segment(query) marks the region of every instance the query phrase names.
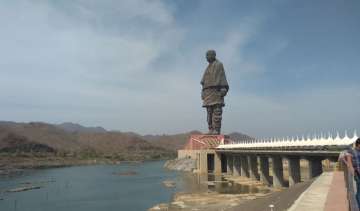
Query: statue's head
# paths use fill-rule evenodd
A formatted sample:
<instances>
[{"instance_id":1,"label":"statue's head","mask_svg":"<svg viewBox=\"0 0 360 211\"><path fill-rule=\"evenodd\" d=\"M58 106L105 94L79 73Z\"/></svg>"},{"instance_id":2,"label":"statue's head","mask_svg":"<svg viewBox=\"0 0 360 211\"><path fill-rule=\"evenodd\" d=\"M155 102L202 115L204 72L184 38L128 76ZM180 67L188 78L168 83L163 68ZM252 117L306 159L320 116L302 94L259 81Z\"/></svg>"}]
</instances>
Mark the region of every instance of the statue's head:
<instances>
[{"instance_id":1,"label":"statue's head","mask_svg":"<svg viewBox=\"0 0 360 211\"><path fill-rule=\"evenodd\" d=\"M215 50L208 50L206 53L206 58L209 63L211 63L216 60L216 54Z\"/></svg>"}]
</instances>

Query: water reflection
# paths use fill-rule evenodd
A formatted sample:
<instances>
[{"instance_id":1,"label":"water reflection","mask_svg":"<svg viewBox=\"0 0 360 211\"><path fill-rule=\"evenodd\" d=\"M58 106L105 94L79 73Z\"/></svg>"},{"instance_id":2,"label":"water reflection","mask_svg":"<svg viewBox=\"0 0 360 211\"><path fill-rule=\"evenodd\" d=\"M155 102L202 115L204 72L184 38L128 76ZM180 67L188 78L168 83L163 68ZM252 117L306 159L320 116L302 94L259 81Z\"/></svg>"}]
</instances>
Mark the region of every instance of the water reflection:
<instances>
[{"instance_id":1,"label":"water reflection","mask_svg":"<svg viewBox=\"0 0 360 211\"><path fill-rule=\"evenodd\" d=\"M147 162L136 165L132 164L112 165L74 166L74 167L37 170L27 176L23 176L8 178L0 178L0 199L0 211L97 211L101 210L112 211L124 210L131 211L145 210L157 203L170 201L173 194L179 190L177 188L167 188L161 183L166 180L172 180L178 176L178 173L173 171L167 171L163 169L164 161L157 162ZM43 188L20 192L5 192L8 190L19 187L23 187L30 184L42 186ZM122 175L112 174L115 172L137 172L137 174L128 174Z\"/></svg>"},{"instance_id":2,"label":"water reflection","mask_svg":"<svg viewBox=\"0 0 360 211\"><path fill-rule=\"evenodd\" d=\"M230 181L225 178L224 175L206 174L191 174L185 173L182 177L184 181L183 184L185 192L199 193L200 192L207 192L211 191L223 194L246 194L263 193L267 193L271 191L266 188L260 188L255 184L240 184L233 181Z\"/></svg>"}]
</instances>

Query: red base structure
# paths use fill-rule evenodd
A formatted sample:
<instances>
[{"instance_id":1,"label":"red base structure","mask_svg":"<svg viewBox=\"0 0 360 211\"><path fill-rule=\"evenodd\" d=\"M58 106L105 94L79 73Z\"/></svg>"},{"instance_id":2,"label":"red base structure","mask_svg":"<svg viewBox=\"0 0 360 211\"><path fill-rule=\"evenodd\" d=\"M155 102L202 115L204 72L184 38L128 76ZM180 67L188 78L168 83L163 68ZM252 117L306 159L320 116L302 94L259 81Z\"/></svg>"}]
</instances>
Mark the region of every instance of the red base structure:
<instances>
[{"instance_id":1,"label":"red base structure","mask_svg":"<svg viewBox=\"0 0 360 211\"><path fill-rule=\"evenodd\" d=\"M214 149L221 144L226 144L230 142L230 140L228 136L220 134L221 135L210 135L203 134L199 135L191 135L188 142L184 147L185 150L197 150L210 149Z\"/></svg>"}]
</instances>

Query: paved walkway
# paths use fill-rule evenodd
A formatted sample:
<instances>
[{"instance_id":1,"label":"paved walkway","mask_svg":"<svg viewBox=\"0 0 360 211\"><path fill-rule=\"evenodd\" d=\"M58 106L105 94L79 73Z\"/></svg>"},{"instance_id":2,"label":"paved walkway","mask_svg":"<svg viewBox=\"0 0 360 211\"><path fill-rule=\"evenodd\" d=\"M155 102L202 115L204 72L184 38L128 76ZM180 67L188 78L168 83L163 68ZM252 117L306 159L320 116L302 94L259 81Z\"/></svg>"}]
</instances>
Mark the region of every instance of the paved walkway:
<instances>
[{"instance_id":1,"label":"paved walkway","mask_svg":"<svg viewBox=\"0 0 360 211\"><path fill-rule=\"evenodd\" d=\"M344 174L340 171L336 171L338 172L333 172L333 180L328 194L326 203L325 204L325 210L328 211L343 211L348 210L348 205L347 194L345 186Z\"/></svg>"},{"instance_id":2,"label":"paved walkway","mask_svg":"<svg viewBox=\"0 0 360 211\"><path fill-rule=\"evenodd\" d=\"M344 177L343 172L339 171L335 172L325 172L316 179L310 186L307 190L303 192L290 208L289 211L337 211L344 211L348 210L348 201L346 195L346 191Z\"/></svg>"}]
</instances>

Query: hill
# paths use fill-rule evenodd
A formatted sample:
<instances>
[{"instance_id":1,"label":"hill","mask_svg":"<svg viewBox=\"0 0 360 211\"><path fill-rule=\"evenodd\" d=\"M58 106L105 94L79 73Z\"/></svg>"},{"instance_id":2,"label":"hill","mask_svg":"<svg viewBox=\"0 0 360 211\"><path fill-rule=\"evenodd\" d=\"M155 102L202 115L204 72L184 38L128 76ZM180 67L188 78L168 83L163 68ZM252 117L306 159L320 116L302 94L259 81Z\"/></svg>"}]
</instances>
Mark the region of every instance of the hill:
<instances>
[{"instance_id":1,"label":"hill","mask_svg":"<svg viewBox=\"0 0 360 211\"><path fill-rule=\"evenodd\" d=\"M176 150L180 149L185 145L192 134L202 134L198 131L192 131L185 133L170 135L165 134L161 135L141 135L131 132L126 132L108 131L101 127L87 127L74 123L64 123L56 125L40 122L21 123L0 121L0 152L12 152L53 153L84 158L93 158L104 157L117 160L138 160L159 159L173 157L176 155ZM252 139L251 137L241 133L234 132L228 135L234 140L239 141Z\"/></svg>"},{"instance_id":2,"label":"hill","mask_svg":"<svg viewBox=\"0 0 360 211\"><path fill-rule=\"evenodd\" d=\"M0 139L0 153L13 153L22 152L35 153L33 152L40 153L54 153L56 150L46 145L37 143L29 140L26 137L11 133L1 133L2 137Z\"/></svg>"},{"instance_id":3,"label":"hill","mask_svg":"<svg viewBox=\"0 0 360 211\"><path fill-rule=\"evenodd\" d=\"M139 160L156 159L174 157L175 155L175 151L171 150L152 144L149 142L136 135L130 135L126 133L116 132L109 132L105 133L77 133L77 140L82 144L93 150L97 154L99 154L109 158L113 158L119 160Z\"/></svg>"},{"instance_id":4,"label":"hill","mask_svg":"<svg viewBox=\"0 0 360 211\"><path fill-rule=\"evenodd\" d=\"M190 131L192 132L178 134L172 135L165 135L167 134L159 135L146 135L142 137L146 140L147 140L157 146L167 148L165 149L173 150L177 150L182 148L187 142L189 138L192 134L201 134L201 132L199 131Z\"/></svg>"},{"instance_id":5,"label":"hill","mask_svg":"<svg viewBox=\"0 0 360 211\"><path fill-rule=\"evenodd\" d=\"M98 127L86 127L76 123L66 122L64 123L63 123L56 125L57 127L62 129L67 132L74 133L90 132L93 133L105 133L108 131L102 127L96 126Z\"/></svg>"},{"instance_id":6,"label":"hill","mask_svg":"<svg viewBox=\"0 0 360 211\"><path fill-rule=\"evenodd\" d=\"M45 123L37 122L24 123L4 122L0 122L0 137L4 136L10 133L14 134L18 136L26 137L27 140L36 143L46 145L50 147L59 151L75 152L81 150L83 147L77 140L75 136L53 125Z\"/></svg>"},{"instance_id":7,"label":"hill","mask_svg":"<svg viewBox=\"0 0 360 211\"><path fill-rule=\"evenodd\" d=\"M241 141L239 142L243 141L248 140L253 140L254 138L244 134L238 132L234 132L227 135L231 137L229 138L232 139L234 141Z\"/></svg>"},{"instance_id":8,"label":"hill","mask_svg":"<svg viewBox=\"0 0 360 211\"><path fill-rule=\"evenodd\" d=\"M0 122L0 152L31 152L35 153L42 152L54 153L83 158L91 158L104 157L119 160L143 160L167 158L175 156L175 152L152 144L138 136L119 132L103 132L103 130L96 132L92 130L84 130L82 125L78 131L70 130L64 130L61 126L38 122L25 123L5 122Z\"/></svg>"}]
</instances>

